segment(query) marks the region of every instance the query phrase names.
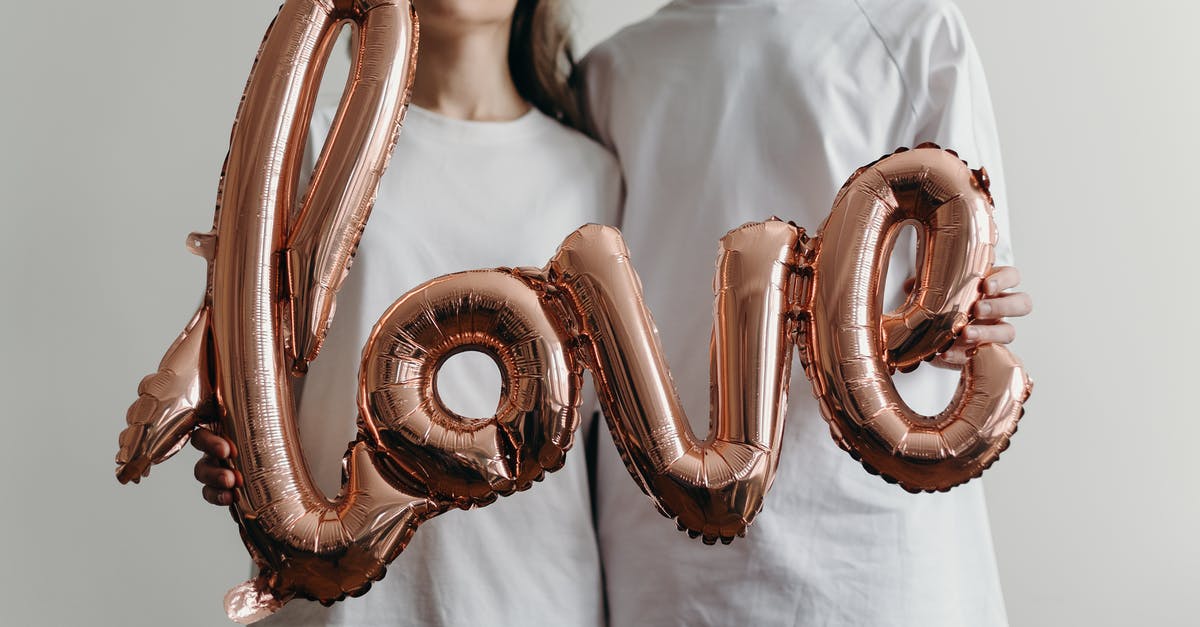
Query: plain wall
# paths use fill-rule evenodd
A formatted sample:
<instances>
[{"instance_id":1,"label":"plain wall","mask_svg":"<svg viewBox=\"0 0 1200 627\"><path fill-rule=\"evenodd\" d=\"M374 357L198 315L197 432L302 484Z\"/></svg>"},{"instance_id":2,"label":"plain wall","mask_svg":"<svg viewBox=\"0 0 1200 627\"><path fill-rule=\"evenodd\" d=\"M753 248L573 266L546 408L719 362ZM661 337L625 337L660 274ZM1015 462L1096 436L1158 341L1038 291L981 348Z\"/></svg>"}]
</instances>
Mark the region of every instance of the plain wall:
<instances>
[{"instance_id":1,"label":"plain wall","mask_svg":"<svg viewBox=\"0 0 1200 627\"><path fill-rule=\"evenodd\" d=\"M138 487L120 487L112 475L116 439L135 389L191 315L204 285L204 263L183 251L184 234L210 226L215 188L238 98L276 0L145 3L118 1L41 3L28 17L14 18L0 45L0 190L4 223L0 228L0 396L4 401L0 455L8 482L0 528L0 623L8 625L224 625L221 595L247 575L248 561L228 512L203 503L190 471L197 454L190 449L159 467ZM1200 44L1193 32L1200 10L1193 2L1018 1L961 1L988 72L1006 159L1016 255L1036 304L1034 316L1020 322L1017 349L1038 383L1020 431L985 481L1012 625L1196 625L1191 593L1200 582L1200 508L1193 457L1200 435L1194 360L1200 348L1192 318L1198 302L1189 253L1200 225L1196 196ZM656 8L657 2L576 2L581 42L585 47Z\"/></svg>"}]
</instances>

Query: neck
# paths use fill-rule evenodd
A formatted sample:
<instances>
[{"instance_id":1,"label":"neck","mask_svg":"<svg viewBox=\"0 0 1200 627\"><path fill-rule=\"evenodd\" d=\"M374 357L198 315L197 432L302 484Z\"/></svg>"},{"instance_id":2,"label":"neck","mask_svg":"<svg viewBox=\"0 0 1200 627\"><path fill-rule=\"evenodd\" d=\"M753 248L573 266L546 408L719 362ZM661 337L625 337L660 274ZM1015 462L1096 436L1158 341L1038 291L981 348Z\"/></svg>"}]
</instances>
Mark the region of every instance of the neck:
<instances>
[{"instance_id":1,"label":"neck","mask_svg":"<svg viewBox=\"0 0 1200 627\"><path fill-rule=\"evenodd\" d=\"M421 107L455 119L486 121L503 121L516 119L527 113L530 107L520 96L512 79L507 60L510 22L506 21L452 32L440 32L434 29L422 33L416 74L413 87L412 102Z\"/></svg>"}]
</instances>

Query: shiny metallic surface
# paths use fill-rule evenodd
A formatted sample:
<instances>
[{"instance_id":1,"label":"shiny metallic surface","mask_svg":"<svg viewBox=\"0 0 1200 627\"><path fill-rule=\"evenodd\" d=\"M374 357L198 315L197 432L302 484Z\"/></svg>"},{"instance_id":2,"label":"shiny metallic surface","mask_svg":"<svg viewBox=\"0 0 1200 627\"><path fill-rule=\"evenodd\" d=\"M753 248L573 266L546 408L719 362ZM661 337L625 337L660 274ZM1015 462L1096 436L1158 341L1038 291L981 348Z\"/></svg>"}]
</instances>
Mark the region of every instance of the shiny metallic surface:
<instances>
[{"instance_id":1,"label":"shiny metallic surface","mask_svg":"<svg viewBox=\"0 0 1200 627\"><path fill-rule=\"evenodd\" d=\"M928 144L908 151L900 151L856 172L839 193L831 214L820 232L805 307L809 313L800 347L813 388L835 440L869 470L912 491L946 490L980 475L1008 445L1032 385L1018 359L1000 345L982 345L969 359L951 405L937 416L922 416L911 410L897 392L891 377L894 368L911 369L945 349L970 321L970 309L979 296L979 282L992 265L995 236L985 172L972 172L955 154ZM916 224L919 233L916 287L899 311L881 318L882 285L895 236L903 225Z\"/></svg>"},{"instance_id":2,"label":"shiny metallic surface","mask_svg":"<svg viewBox=\"0 0 1200 627\"><path fill-rule=\"evenodd\" d=\"M189 236L189 247L210 262L205 302L153 374L143 380L120 438L117 477L135 482L181 447L200 422L212 423L235 443L234 467L244 478L231 511L261 572L226 595L230 619L253 623L298 596L328 603L365 593L423 522L449 509L482 506L522 489L562 466L578 425L582 368L591 369L611 432L632 477L662 513L708 544L741 537L762 508L779 460L794 343L836 441L869 469L911 491L948 489L980 475L1007 446L1032 386L1020 362L1002 345L981 345L970 354L954 401L936 417L915 414L895 390L892 373L917 367L945 350L969 323L981 280L992 266L995 235L985 172L973 172L952 153L929 145L891 155L856 172L839 194L818 238L777 219L743 225L722 237L716 266L709 433L700 438L689 426L627 248L615 228L588 224L569 235L546 267L465 272L433 279L402 296L383 314L364 347L359 380L359 437L346 453L343 489L332 500L315 487L305 465L296 426L292 379L317 354L405 111L415 60L417 22L406 2L288 0L269 31L244 96L221 183L215 232ZM338 23L356 24L359 46L350 84L303 202L293 210L300 155L323 62ZM468 419L448 410L437 394L437 373L447 358L466 349L490 354L502 371L503 391L494 416ZM918 229L918 268L914 290L899 311L882 312L882 284L897 232L909 223Z\"/></svg>"},{"instance_id":3,"label":"shiny metallic surface","mask_svg":"<svg viewBox=\"0 0 1200 627\"><path fill-rule=\"evenodd\" d=\"M399 126L392 122L403 117L414 73L389 70L393 67L416 67L416 26L401 17L404 2L342 2L352 8L341 17L360 15L364 23L355 33L362 61L353 67L348 78L348 89L329 130L324 149L319 156L286 244L286 277L293 306L285 323L286 343L294 370L302 373L319 352L334 312L334 297L347 274L375 198L377 186L399 135ZM312 102L308 101L293 133L299 134L298 147L303 145ZM325 31L315 53L325 56L336 39L336 28ZM314 82L319 85L320 71L314 68ZM293 198L285 187L281 198ZM300 152L293 152L288 158L299 159ZM292 166L289 172L298 173L300 168ZM383 60L396 65L378 65ZM285 182L295 183L295 174ZM393 97L403 92L403 99Z\"/></svg>"},{"instance_id":4,"label":"shiny metallic surface","mask_svg":"<svg viewBox=\"0 0 1200 627\"><path fill-rule=\"evenodd\" d=\"M346 458L346 481L340 494L332 501L315 488L304 463L296 427L291 371L316 352L332 311L332 299L354 251L403 118L414 70L417 24L409 2L288 0L268 31L251 74L233 130L229 154L218 191L218 208L213 234L193 235L188 246L209 260L209 283L201 313L164 361L193 360L169 369L176 373L199 372L204 383L189 386L178 406L196 405L189 390L214 389L222 430L236 446L235 468L244 478L232 510L261 574L226 597L231 619L254 620L297 595L329 603L347 595L361 595L400 551L420 521L439 510L433 502L383 475L377 455L366 441L354 443ZM292 210L305 136L323 65L340 24L349 22L356 30L355 64L337 117L300 211ZM117 476L123 480L144 474L143 459L161 459L159 439L123 435ZM142 416L148 412L131 410L131 431L156 433ZM187 415L177 409L151 409L162 417ZM183 432L173 447L187 440ZM152 396L160 406L168 399Z\"/></svg>"},{"instance_id":5,"label":"shiny metallic surface","mask_svg":"<svg viewBox=\"0 0 1200 627\"><path fill-rule=\"evenodd\" d=\"M199 412L212 409L213 394L209 372L209 309L201 308L162 358L158 372L146 376L138 386L138 398L127 411L127 427L119 436L120 449L116 457L118 480L122 483L137 482L149 473L150 466L166 460L186 444L192 431L200 422Z\"/></svg>"},{"instance_id":6,"label":"shiny metallic surface","mask_svg":"<svg viewBox=\"0 0 1200 627\"><path fill-rule=\"evenodd\" d=\"M500 496L529 488L532 482L561 467L577 426L581 371L547 311L541 306L539 289L511 273L499 271L475 271L443 276L412 290L387 310L368 338L360 376L359 408L369 431L401 474L423 487L435 500L463 508L490 503ZM435 390L438 370L448 357L464 350L478 350L491 356L500 368L503 385L498 409L490 419L467 419L447 409Z\"/></svg>"},{"instance_id":7,"label":"shiny metallic surface","mask_svg":"<svg viewBox=\"0 0 1200 627\"><path fill-rule=\"evenodd\" d=\"M576 331L584 343L587 366L592 369L610 429L630 473L665 515L678 518L679 527L709 543L742 535L759 510L775 474L783 425L792 348L789 289L803 232L788 223L776 220L745 225L723 237L717 267L715 317L711 356L715 381L710 433L700 439L692 432L673 384L653 320L643 301L641 286L618 230L589 224L568 237L547 268L577 316Z\"/></svg>"}]
</instances>

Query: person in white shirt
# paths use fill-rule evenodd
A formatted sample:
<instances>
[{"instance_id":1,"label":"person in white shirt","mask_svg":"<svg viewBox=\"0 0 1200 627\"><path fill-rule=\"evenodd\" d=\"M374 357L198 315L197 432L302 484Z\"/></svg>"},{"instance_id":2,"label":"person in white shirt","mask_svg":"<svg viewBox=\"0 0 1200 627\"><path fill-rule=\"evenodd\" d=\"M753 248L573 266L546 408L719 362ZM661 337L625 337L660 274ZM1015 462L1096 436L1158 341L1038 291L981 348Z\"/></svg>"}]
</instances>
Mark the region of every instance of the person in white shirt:
<instances>
[{"instance_id":1,"label":"person in white shirt","mask_svg":"<svg viewBox=\"0 0 1200 627\"><path fill-rule=\"evenodd\" d=\"M304 380L299 419L305 458L318 484L330 495L339 491L341 454L355 433L357 374L362 347L379 316L402 294L433 277L469 269L543 265L566 235L586 222L614 223L622 189L616 162L606 150L569 126L578 123L578 110L566 80L572 64L555 0L478 2L463 0L419 0L420 52L411 107L351 270L338 298L337 312L327 342ZM452 510L422 525L404 550L367 594L326 607L295 599L263 624L320 626L447 625L596 626L604 623L603 589L581 433L563 468L528 490L470 512ZM459 414L485 418L496 410L501 377L489 358L482 358L438 379L439 395ZM207 501L228 506L237 477L220 463L231 454L228 440L201 429L192 440L205 455L195 467ZM328 110L315 117L313 133L317 150L333 115ZM593 400L584 399L581 430L591 429Z\"/></svg>"},{"instance_id":2,"label":"person in white shirt","mask_svg":"<svg viewBox=\"0 0 1200 627\"><path fill-rule=\"evenodd\" d=\"M1003 318L1029 313L1030 297L1008 291L1018 283L1009 237L1007 196L990 100L979 59L958 10L946 0L678 0L598 46L582 63L586 112L601 140L616 152L627 191L621 226L661 335L675 382L695 431L707 433L713 262L718 239L729 229L776 215L816 232L830 210L836 192L855 169L899 148L931 141L957 151L973 167L985 166L990 174L999 237L994 268L972 324L941 362L960 365L973 343L1012 341L1015 331ZM869 474L835 444L798 366L794 368L784 442L775 483L746 538L709 548L679 532L650 506L612 447L598 447L597 511L610 621L612 627L677 625L987 627L1006 624L983 492L978 479L944 494L910 494ZM958 372L926 365L898 379L898 387L911 407L931 415L947 404L957 384ZM886 285L891 306L899 303L913 257L911 239L897 248Z\"/></svg>"}]
</instances>

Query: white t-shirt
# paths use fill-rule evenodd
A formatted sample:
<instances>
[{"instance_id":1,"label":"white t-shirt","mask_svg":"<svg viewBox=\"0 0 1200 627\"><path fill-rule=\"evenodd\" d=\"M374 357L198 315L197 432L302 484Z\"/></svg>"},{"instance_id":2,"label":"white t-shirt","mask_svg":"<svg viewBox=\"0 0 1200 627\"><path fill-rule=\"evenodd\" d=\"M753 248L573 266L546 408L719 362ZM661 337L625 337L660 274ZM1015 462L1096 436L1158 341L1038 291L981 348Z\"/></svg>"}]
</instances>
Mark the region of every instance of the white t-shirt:
<instances>
[{"instance_id":1,"label":"white t-shirt","mask_svg":"<svg viewBox=\"0 0 1200 627\"><path fill-rule=\"evenodd\" d=\"M616 162L601 146L535 110L511 122L456 121L412 105L346 283L338 295L336 314L328 339L304 381L299 420L305 456L319 486L331 497L339 491L341 457L355 434L357 372L362 349L374 324L393 301L422 282L450 272L504 266L543 266L566 235L586 222L613 223L620 203L621 185ZM264 623L279 625L344 625L358 627L409 625L597 625L603 622L602 578L594 529L584 452L578 436L564 468L529 489L477 510L447 512L421 525L409 544L367 594L326 607L296 599ZM499 392L482 390L478 380L491 381L498 391L500 377L489 362L489 372L476 369L468 379L439 378L439 392L482 415L490 415ZM314 122L314 136L323 137L333 113L325 110ZM591 418L589 392L581 411L585 425Z\"/></svg>"},{"instance_id":2,"label":"white t-shirt","mask_svg":"<svg viewBox=\"0 0 1200 627\"><path fill-rule=\"evenodd\" d=\"M974 167L986 166L991 176L998 228L997 265L1011 264L1005 189L992 112L982 69L959 11L947 0L814 0L790 1L677 1L600 45L584 61L587 104L600 137L617 153L627 186L622 228L662 338L674 379L694 430L707 432L713 265L719 238L732 227L776 215L816 232L830 210L836 191L856 169L897 148L931 140L955 149ZM654 510L602 434L598 463L598 521L612 626L681 625L980 627L1006 624L982 487L977 479L946 494L910 494L871 475L834 444L797 362L778 473L762 512L743 539L711 548L687 537ZM915 410L936 413L951 399L959 374L926 365L898 380L898 388ZM888 280L889 301L895 303L913 256L901 249Z\"/></svg>"}]
</instances>

